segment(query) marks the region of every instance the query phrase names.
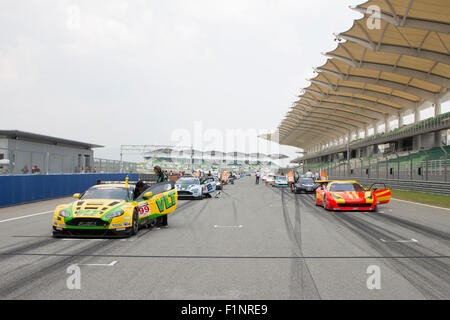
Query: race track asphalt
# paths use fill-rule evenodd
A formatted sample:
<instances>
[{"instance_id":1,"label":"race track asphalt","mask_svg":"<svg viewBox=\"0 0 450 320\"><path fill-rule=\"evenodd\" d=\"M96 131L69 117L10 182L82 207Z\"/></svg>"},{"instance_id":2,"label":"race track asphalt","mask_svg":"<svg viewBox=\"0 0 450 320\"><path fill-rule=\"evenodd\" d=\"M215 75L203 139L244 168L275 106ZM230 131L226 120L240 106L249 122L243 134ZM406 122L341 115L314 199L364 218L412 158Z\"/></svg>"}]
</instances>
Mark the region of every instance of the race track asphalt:
<instances>
[{"instance_id":1,"label":"race track asphalt","mask_svg":"<svg viewBox=\"0 0 450 320\"><path fill-rule=\"evenodd\" d=\"M169 216L169 229L141 229L137 236L127 239L54 239L50 236L51 212L57 204L71 202L70 198L47 201L0 209L0 299L450 299L450 210L437 208L395 200L380 209L378 213L343 212L331 213L315 206L313 195L294 195L287 189L277 189L263 185L255 185L253 178L248 177L228 186L216 197L199 201L180 201L176 212ZM75 264L80 268L80 289L68 289L67 282L70 276L67 268ZM368 270L379 270L380 288L370 290L366 282L374 277Z\"/></svg>"}]
</instances>

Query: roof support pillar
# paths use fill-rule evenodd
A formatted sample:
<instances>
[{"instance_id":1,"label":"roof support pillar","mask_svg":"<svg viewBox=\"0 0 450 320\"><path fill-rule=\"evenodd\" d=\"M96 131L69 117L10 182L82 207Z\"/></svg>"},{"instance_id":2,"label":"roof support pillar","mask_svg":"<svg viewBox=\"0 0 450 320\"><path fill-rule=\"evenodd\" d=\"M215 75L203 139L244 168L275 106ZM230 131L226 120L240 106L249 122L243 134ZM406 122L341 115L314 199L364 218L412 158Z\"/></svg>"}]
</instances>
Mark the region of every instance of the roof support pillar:
<instances>
[{"instance_id":1,"label":"roof support pillar","mask_svg":"<svg viewBox=\"0 0 450 320\"><path fill-rule=\"evenodd\" d=\"M434 115L435 117L439 115L439 113L440 115L442 111L442 107L441 104L440 99L436 99L434 106Z\"/></svg>"},{"instance_id":2,"label":"roof support pillar","mask_svg":"<svg viewBox=\"0 0 450 320\"><path fill-rule=\"evenodd\" d=\"M378 126L378 122L374 122L373 125L374 131L374 135L378 134L379 133Z\"/></svg>"},{"instance_id":3,"label":"roof support pillar","mask_svg":"<svg viewBox=\"0 0 450 320\"><path fill-rule=\"evenodd\" d=\"M384 122L384 129L385 133L388 133L390 131L389 120L389 115L385 115Z\"/></svg>"},{"instance_id":4,"label":"roof support pillar","mask_svg":"<svg viewBox=\"0 0 450 320\"><path fill-rule=\"evenodd\" d=\"M369 128L367 125L364 129L364 138L368 138L369 136Z\"/></svg>"},{"instance_id":5,"label":"roof support pillar","mask_svg":"<svg viewBox=\"0 0 450 320\"><path fill-rule=\"evenodd\" d=\"M398 115L398 128L401 128L404 124L404 116L402 112L399 112Z\"/></svg>"},{"instance_id":6,"label":"roof support pillar","mask_svg":"<svg viewBox=\"0 0 450 320\"><path fill-rule=\"evenodd\" d=\"M416 123L420 121L420 114L419 107L416 107L414 113L414 123Z\"/></svg>"}]
</instances>

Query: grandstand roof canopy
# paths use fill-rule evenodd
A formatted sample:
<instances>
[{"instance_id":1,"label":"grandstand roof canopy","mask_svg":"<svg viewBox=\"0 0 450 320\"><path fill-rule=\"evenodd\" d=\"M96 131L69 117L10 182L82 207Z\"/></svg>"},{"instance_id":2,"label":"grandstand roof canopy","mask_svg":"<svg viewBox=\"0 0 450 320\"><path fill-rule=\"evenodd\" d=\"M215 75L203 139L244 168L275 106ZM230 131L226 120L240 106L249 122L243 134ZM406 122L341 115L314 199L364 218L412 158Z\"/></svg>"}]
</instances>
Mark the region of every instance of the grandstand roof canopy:
<instances>
[{"instance_id":1,"label":"grandstand roof canopy","mask_svg":"<svg viewBox=\"0 0 450 320\"><path fill-rule=\"evenodd\" d=\"M176 157L192 157L197 158L205 156L220 157L248 158L262 159L266 158L275 159L285 159L290 157L282 154L273 154L253 153L249 154L240 152L229 152L227 153L219 151L209 151L203 152L198 150L186 149L181 150L176 148L172 149L170 148L162 148L151 151L145 152L145 157L159 156Z\"/></svg>"},{"instance_id":2,"label":"grandstand roof canopy","mask_svg":"<svg viewBox=\"0 0 450 320\"><path fill-rule=\"evenodd\" d=\"M353 26L347 31L336 35L338 45L336 49L323 54L329 58L325 64L315 69L317 76L310 80L310 86L304 89L274 134L266 138L273 140L276 135L278 143L303 148L318 144L366 127L407 110L415 110L426 102L435 103L447 93L450 87L450 0L370 0L365 3L351 8L364 14L363 18L354 21ZM375 6L381 9L380 20L373 20L371 10Z\"/></svg>"}]
</instances>

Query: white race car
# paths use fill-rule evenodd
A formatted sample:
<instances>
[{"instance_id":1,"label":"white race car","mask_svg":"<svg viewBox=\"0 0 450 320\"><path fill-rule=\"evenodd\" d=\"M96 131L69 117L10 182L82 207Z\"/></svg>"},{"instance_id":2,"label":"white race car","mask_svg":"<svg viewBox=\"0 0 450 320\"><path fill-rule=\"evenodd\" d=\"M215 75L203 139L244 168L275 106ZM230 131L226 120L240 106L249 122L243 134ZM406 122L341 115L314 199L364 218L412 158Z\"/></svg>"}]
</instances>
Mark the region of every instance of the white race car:
<instances>
[{"instance_id":1,"label":"white race car","mask_svg":"<svg viewBox=\"0 0 450 320\"><path fill-rule=\"evenodd\" d=\"M176 191L177 189L179 199L188 198L192 198L200 200L204 199L203 198L203 186L202 186L199 178L193 177L180 177L182 178L178 179L175 185Z\"/></svg>"}]
</instances>

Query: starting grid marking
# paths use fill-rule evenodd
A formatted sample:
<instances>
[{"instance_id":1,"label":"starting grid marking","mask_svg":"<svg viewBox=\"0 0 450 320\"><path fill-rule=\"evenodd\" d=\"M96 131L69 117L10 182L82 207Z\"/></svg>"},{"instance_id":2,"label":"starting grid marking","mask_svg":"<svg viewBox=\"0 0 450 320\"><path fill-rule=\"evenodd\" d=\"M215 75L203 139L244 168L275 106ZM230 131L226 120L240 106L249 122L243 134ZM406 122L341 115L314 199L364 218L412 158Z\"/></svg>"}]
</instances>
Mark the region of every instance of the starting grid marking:
<instances>
[{"instance_id":1,"label":"starting grid marking","mask_svg":"<svg viewBox=\"0 0 450 320\"><path fill-rule=\"evenodd\" d=\"M214 225L214 228L242 228L243 226L244 225L232 226L226 226Z\"/></svg>"},{"instance_id":2,"label":"starting grid marking","mask_svg":"<svg viewBox=\"0 0 450 320\"><path fill-rule=\"evenodd\" d=\"M388 243L418 243L418 240L414 239L404 240L395 240L389 241L382 239L380 239L381 242Z\"/></svg>"},{"instance_id":3,"label":"starting grid marking","mask_svg":"<svg viewBox=\"0 0 450 320\"><path fill-rule=\"evenodd\" d=\"M112 267L118 263L118 261L112 261L111 263L107 264L80 264L76 263L73 265L82 266L86 266L103 267Z\"/></svg>"}]
</instances>

